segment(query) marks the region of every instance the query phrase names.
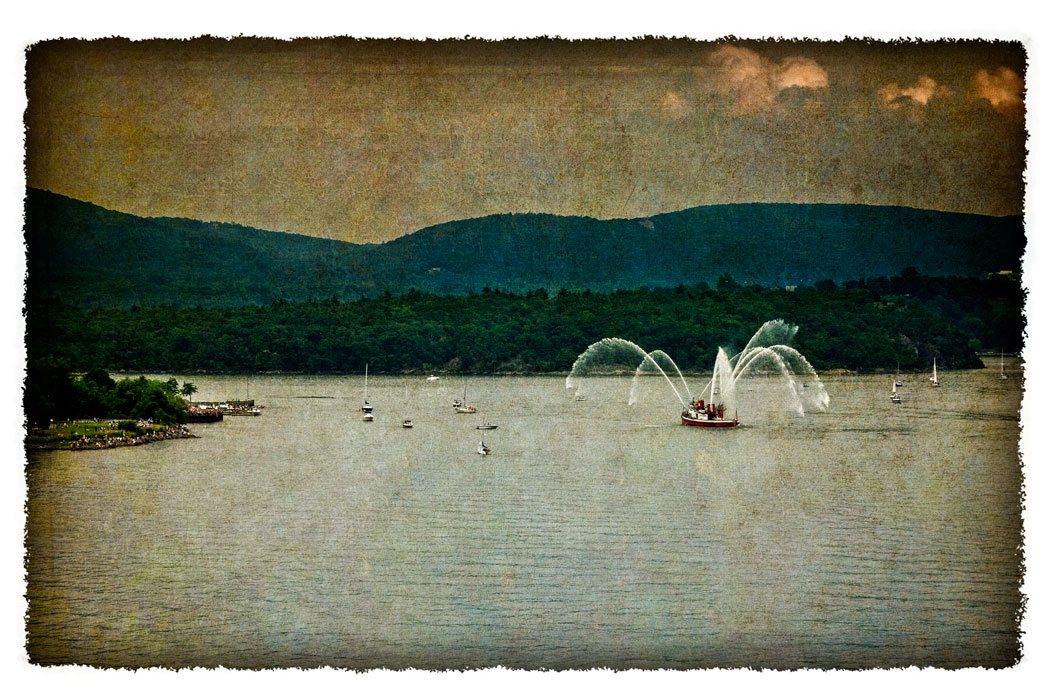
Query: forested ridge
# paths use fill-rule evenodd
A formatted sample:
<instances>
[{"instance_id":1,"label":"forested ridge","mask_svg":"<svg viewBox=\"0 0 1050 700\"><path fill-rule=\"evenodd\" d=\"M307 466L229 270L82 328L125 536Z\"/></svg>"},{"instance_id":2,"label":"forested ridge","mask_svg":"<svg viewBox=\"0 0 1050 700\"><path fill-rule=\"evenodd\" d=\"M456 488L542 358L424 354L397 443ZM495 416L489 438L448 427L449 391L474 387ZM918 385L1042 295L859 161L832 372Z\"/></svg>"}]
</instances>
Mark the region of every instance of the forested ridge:
<instances>
[{"instance_id":1,"label":"forested ridge","mask_svg":"<svg viewBox=\"0 0 1050 700\"><path fill-rule=\"evenodd\" d=\"M454 373L567 372L580 352L602 337L623 337L649 350L663 349L685 370L709 371L718 346L739 350L764 321L781 318L800 327L795 345L819 371L835 368L868 371L883 369L926 370L936 356L939 369L981 367L974 351L986 349L1020 350L1023 333L1023 292L1018 281L1004 276L982 279L924 277L912 268L897 276L836 284L832 279L792 291L742 285L724 274L713 289L704 283L667 288L611 292L534 290L521 295L490 288L471 295L438 295L417 291L354 301L327 300L218 308L167 305L88 309L52 302L31 302L27 313L27 342L29 358L52 358L82 372L95 367L132 372L270 372L357 373L368 363L376 373L448 371Z\"/></svg>"},{"instance_id":2,"label":"forested ridge","mask_svg":"<svg viewBox=\"0 0 1050 700\"><path fill-rule=\"evenodd\" d=\"M539 288L603 291L714 283L725 272L743 283L783 287L891 275L911 265L924 275L978 277L1003 270L1018 271L1025 240L1020 216L997 217L882 206L818 204L742 204L705 206L638 219L607 219L539 214L501 214L440 224L379 244L357 245L346 242L188 219L136 217L37 189L27 190L26 227L29 300L58 302L83 308L110 308L166 304L209 307L232 307L333 298L348 300L417 290L438 294L478 293L486 286L520 294Z\"/></svg>"}]
</instances>

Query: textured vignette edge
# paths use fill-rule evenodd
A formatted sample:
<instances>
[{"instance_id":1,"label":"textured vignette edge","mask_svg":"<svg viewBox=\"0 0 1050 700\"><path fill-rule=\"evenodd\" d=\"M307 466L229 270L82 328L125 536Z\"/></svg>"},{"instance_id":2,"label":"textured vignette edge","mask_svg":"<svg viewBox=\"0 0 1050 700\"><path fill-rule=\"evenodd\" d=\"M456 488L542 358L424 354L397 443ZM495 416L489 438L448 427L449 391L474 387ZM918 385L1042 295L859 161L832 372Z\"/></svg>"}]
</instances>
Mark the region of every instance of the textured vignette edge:
<instances>
[{"instance_id":1,"label":"textured vignette edge","mask_svg":"<svg viewBox=\"0 0 1050 700\"><path fill-rule=\"evenodd\" d=\"M73 37L54 37L40 40L23 48L23 86L28 100L28 55L36 45L63 42L92 42L116 39L134 43L159 42L174 43L204 40L227 41L262 41L276 45L327 40L345 40L357 42L388 42L400 44L474 43L495 44L522 44L528 42L559 42L588 45L603 43L633 43L645 41L669 41L691 43L712 43L738 41L793 44L800 43L836 44L853 41L868 44L893 45L953 44L974 42L1017 45L1021 50L1024 60L1024 79L1029 72L1031 59L1025 42L1017 39L941 38L908 37L890 40L846 35L834 40L799 37L754 37L727 35L708 39L671 35L652 35L609 37L566 38L555 35L510 38L464 37L434 38L371 37L335 35L283 38L249 35L223 36L203 34L184 38L157 37L134 39L113 35L88 39ZM605 671L682 672L729 670L770 671L775 672L904 670L918 667L877 665L862 669L844 669L838 666L806 666L790 669L744 663L732 666L644 669L628 666L608 666L598 662L592 665L562 668L495 665L491 666L475 665L459 667L431 668L412 666L384 666L352 667L332 665L243 667L219 665L211 666L105 666L96 664L42 663L32 660L28 655L29 623L28 569L30 559L28 522L29 512L28 456L23 444L23 483L25 494L23 505L23 618L25 622L23 650L27 663L39 667L91 668L98 670L137 670L163 669L176 671L219 670L253 671L330 669L361 674L377 671L425 671L433 673L470 672L486 670L525 671ZM1024 622L1028 599L1023 590L1026 578L1024 511L1026 507L1025 462L1019 446L1026 430L1022 420L1016 449L1021 482L1017 506L1022 518L1018 553L1020 557L1017 584L1021 602L1014 614L1016 653L1010 665L998 670L1015 668L1024 656ZM1024 415L1026 379L1023 370L1028 352L1028 288L1025 284L1025 266L1022 258L1022 291L1025 302L1021 312L1025 322L1022 340L1022 390L1018 420ZM1024 88L1025 131L1025 169L1021 176L1027 212L1028 172L1031 157L1027 79ZM23 343L26 350L28 266L23 278L22 320L24 329ZM22 125L23 155L23 178L27 178L28 159L25 114ZM25 194L23 194L23 256L28 257L28 244L25 220ZM23 417L24 411L26 368L22 366ZM27 432L27 423L22 421L23 442ZM961 670L988 667L975 665L952 670ZM927 665L923 669L944 669L940 666Z\"/></svg>"}]
</instances>

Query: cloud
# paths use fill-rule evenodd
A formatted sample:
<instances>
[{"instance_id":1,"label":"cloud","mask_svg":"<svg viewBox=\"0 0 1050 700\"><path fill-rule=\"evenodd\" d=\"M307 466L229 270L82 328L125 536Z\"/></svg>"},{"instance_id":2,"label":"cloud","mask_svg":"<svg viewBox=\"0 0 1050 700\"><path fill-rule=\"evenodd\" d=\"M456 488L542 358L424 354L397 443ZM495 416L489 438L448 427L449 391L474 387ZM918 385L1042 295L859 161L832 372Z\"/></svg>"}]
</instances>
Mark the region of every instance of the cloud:
<instances>
[{"instance_id":1,"label":"cloud","mask_svg":"<svg viewBox=\"0 0 1050 700\"><path fill-rule=\"evenodd\" d=\"M1001 112L1009 111L1020 107L1023 101L1022 94L1024 90L1024 84L1022 78L1012 70L1005 67L999 67L994 73L983 69L976 72L972 80L975 98L988 100L994 109Z\"/></svg>"},{"instance_id":2,"label":"cloud","mask_svg":"<svg viewBox=\"0 0 1050 700\"><path fill-rule=\"evenodd\" d=\"M661 114L667 118L678 119L686 116L692 113L692 105L678 93L673 91L668 91L661 100L659 105Z\"/></svg>"},{"instance_id":3,"label":"cloud","mask_svg":"<svg viewBox=\"0 0 1050 700\"><path fill-rule=\"evenodd\" d=\"M775 76L775 82L778 90L782 90L795 87L800 88L822 88L828 86L828 77L826 71L817 64L814 60L801 57L789 57L782 61Z\"/></svg>"},{"instance_id":4,"label":"cloud","mask_svg":"<svg viewBox=\"0 0 1050 700\"><path fill-rule=\"evenodd\" d=\"M736 111L746 113L771 107L781 91L791 88L801 88L810 89L828 87L828 73L814 60L803 57L787 57L778 63L765 58L750 49L726 45L711 52L707 57L709 86L717 92L730 98Z\"/></svg>"},{"instance_id":5,"label":"cloud","mask_svg":"<svg viewBox=\"0 0 1050 700\"><path fill-rule=\"evenodd\" d=\"M950 96L952 92L947 87L940 85L933 79L927 76L920 76L913 86L905 88L899 87L897 83L891 83L879 89L878 96L881 103L891 109L896 110L908 104L926 106L931 99Z\"/></svg>"}]
</instances>

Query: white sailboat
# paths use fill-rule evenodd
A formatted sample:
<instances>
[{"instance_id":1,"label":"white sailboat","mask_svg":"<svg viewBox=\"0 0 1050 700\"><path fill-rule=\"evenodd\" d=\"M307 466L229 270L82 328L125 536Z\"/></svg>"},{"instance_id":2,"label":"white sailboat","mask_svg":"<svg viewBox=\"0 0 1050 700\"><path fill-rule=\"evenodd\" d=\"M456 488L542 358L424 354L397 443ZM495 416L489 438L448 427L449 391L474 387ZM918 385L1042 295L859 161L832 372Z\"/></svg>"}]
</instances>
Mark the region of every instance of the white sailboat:
<instances>
[{"instance_id":1,"label":"white sailboat","mask_svg":"<svg viewBox=\"0 0 1050 700\"><path fill-rule=\"evenodd\" d=\"M1007 375L1005 374L1004 367L1003 351L1001 348L1000 378L1002 380L1008 379Z\"/></svg>"},{"instance_id":2,"label":"white sailboat","mask_svg":"<svg viewBox=\"0 0 1050 700\"><path fill-rule=\"evenodd\" d=\"M464 384L464 391L463 398L459 405L453 404L456 412L458 413L473 414L477 412L477 408L469 405L466 402L466 381Z\"/></svg>"},{"instance_id":3,"label":"white sailboat","mask_svg":"<svg viewBox=\"0 0 1050 700\"><path fill-rule=\"evenodd\" d=\"M482 440L477 449L478 454L485 456L491 454L491 450Z\"/></svg>"},{"instance_id":4,"label":"white sailboat","mask_svg":"<svg viewBox=\"0 0 1050 700\"><path fill-rule=\"evenodd\" d=\"M891 402L896 403L901 403L902 400L899 394L896 390L896 382L891 387L891 392L890 396Z\"/></svg>"},{"instance_id":5,"label":"white sailboat","mask_svg":"<svg viewBox=\"0 0 1050 700\"><path fill-rule=\"evenodd\" d=\"M367 398L368 390L368 365L366 362L365 381L365 399L361 409L360 409L363 413L362 420L366 422L371 422L375 419L372 413L373 409Z\"/></svg>"},{"instance_id":6,"label":"white sailboat","mask_svg":"<svg viewBox=\"0 0 1050 700\"><path fill-rule=\"evenodd\" d=\"M898 378L899 372L899 363L898 361L897 368L897 372L895 376L894 386L899 387L903 386L903 381Z\"/></svg>"},{"instance_id":7,"label":"white sailboat","mask_svg":"<svg viewBox=\"0 0 1050 700\"><path fill-rule=\"evenodd\" d=\"M934 357L933 364L933 375L929 379L932 387L938 387L939 383L937 378L936 359Z\"/></svg>"}]
</instances>

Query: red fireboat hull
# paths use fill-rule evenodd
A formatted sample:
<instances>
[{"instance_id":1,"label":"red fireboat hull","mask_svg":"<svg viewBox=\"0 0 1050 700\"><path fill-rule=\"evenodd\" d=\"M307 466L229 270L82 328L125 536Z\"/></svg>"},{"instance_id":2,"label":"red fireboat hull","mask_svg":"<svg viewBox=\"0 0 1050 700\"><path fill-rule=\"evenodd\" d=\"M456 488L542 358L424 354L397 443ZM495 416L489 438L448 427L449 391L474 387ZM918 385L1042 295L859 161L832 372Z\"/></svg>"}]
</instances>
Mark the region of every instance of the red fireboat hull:
<instances>
[{"instance_id":1,"label":"red fireboat hull","mask_svg":"<svg viewBox=\"0 0 1050 700\"><path fill-rule=\"evenodd\" d=\"M682 416L681 419L683 425L698 427L725 428L735 427L739 425L738 419L710 419L702 418L694 419L687 416Z\"/></svg>"}]
</instances>

